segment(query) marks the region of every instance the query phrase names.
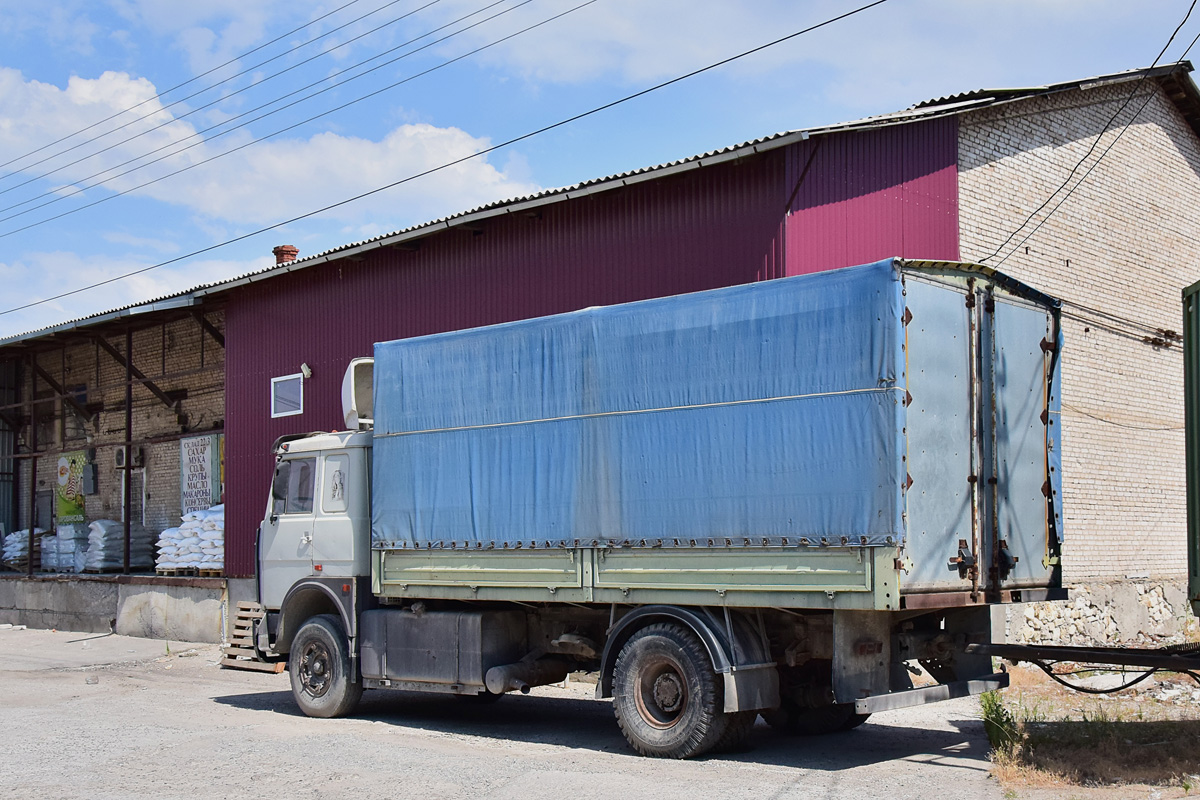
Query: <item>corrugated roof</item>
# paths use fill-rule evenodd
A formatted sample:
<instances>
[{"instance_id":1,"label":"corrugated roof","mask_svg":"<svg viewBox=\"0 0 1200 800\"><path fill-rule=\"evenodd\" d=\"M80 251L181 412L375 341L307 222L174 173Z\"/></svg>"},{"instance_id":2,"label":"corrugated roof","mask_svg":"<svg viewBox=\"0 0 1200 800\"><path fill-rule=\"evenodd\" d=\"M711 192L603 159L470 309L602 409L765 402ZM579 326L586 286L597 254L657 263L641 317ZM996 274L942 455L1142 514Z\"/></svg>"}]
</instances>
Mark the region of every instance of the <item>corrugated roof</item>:
<instances>
[{"instance_id":1,"label":"corrugated roof","mask_svg":"<svg viewBox=\"0 0 1200 800\"><path fill-rule=\"evenodd\" d=\"M421 238L449 228L572 199L689 170L735 160L788 145L818 135L910 123L917 120L962 113L977 109L1065 91L1086 89L1144 79L1158 80L1200 137L1200 91L1188 75L1194 69L1188 60L1158 67L1138 69L1042 86L1002 89L981 89L922 101L904 110L832 125L782 132L682 159L479 206L463 212L382 235L332 248L282 265L274 265L230 279L199 285L178 293L1 339L0 347L48 335L100 324L133 315L195 304L201 298L254 282L385 246Z\"/></svg>"}]
</instances>

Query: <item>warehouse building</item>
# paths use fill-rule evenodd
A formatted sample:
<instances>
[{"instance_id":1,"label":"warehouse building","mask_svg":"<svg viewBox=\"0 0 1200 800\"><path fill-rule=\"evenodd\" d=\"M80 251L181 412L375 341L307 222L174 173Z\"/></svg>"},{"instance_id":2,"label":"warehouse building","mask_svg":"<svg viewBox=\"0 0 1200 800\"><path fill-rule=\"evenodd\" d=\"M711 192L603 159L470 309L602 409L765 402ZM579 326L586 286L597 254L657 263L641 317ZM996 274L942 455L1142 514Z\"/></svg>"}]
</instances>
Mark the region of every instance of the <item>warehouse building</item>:
<instances>
[{"instance_id":1,"label":"warehouse building","mask_svg":"<svg viewBox=\"0 0 1200 800\"><path fill-rule=\"evenodd\" d=\"M784 133L683 160L499 203L302 259L279 247L282 264L238 279L185 293L169 301L190 310L173 325L190 325L212 342L195 309L222 338L224 460L226 576L246 580L255 572L254 541L272 470L271 443L282 434L341 427L340 386L346 363L381 341L830 269L896 256L916 259L982 261L1065 300L1064 448L1065 578L1083 600L1065 622L1038 610L1013 621L1013 634L1032 638L1127 639L1142 631L1173 633L1184 615L1185 544L1179 290L1200 277L1200 94L1185 63L1048 86L968 93L921 103L902 112L834 126ZM18 411L44 401L69 417L74 374L43 367L62 332L48 331L0 342L0 406L0 504L10 503L6 531L26 520L39 488L29 486L32 432L42 416ZM170 382L164 365L158 387L166 397L185 389L175 431L149 396L142 400L159 415L142 435L169 460L171 444L217 422L216 411L190 404L192 387ZM149 332L132 341L133 363L166 363L164 326L156 349ZM144 486L172 479L155 452L146 451ZM75 323L78 331L130 325L128 318ZM163 505L146 518L160 525L182 507ZM38 464L74 446L63 436L59 450L43 449ZM0 594L0 617L21 615L20 601L8 611ZM148 308L148 320L180 310ZM207 381L203 368L179 380ZM59 376L50 387L40 369ZM137 378L139 397L150 389Z\"/></svg>"}]
</instances>

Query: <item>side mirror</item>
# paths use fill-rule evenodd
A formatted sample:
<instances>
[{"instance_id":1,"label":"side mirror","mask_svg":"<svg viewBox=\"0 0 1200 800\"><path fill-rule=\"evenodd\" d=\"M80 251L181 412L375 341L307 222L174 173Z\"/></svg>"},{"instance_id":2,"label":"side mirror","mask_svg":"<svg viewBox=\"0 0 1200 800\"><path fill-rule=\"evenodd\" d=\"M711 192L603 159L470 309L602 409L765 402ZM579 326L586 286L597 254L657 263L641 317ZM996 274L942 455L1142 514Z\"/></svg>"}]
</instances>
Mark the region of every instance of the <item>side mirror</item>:
<instances>
[{"instance_id":1,"label":"side mirror","mask_svg":"<svg viewBox=\"0 0 1200 800\"><path fill-rule=\"evenodd\" d=\"M272 504L270 518L270 523L275 523L286 504L291 465L289 461L280 461L277 465L272 484Z\"/></svg>"}]
</instances>

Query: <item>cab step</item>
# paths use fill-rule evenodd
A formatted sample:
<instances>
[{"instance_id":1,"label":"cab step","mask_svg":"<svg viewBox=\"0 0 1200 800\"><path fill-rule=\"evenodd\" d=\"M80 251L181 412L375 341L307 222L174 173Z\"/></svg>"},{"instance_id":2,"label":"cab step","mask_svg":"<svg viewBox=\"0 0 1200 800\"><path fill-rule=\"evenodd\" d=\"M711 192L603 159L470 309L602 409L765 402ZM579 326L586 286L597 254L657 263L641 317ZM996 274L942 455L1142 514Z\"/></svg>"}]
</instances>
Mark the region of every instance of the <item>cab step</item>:
<instances>
[{"instance_id":1,"label":"cab step","mask_svg":"<svg viewBox=\"0 0 1200 800\"><path fill-rule=\"evenodd\" d=\"M239 669L275 673L283 673L287 667L286 661L264 659L255 648L253 639L255 623L265 615L265 611L261 605L252 601L240 601L237 605L236 615L232 627L229 641L222 646L223 657L220 663L223 668Z\"/></svg>"}]
</instances>

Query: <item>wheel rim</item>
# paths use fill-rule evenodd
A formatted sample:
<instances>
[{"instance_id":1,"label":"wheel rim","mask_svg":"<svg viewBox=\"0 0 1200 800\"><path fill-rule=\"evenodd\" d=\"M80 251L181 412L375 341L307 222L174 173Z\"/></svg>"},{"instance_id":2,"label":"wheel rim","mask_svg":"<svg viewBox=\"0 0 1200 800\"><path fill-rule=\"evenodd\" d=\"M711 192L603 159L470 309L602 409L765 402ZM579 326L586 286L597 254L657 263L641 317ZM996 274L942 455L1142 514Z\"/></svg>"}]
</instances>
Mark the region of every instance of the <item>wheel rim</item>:
<instances>
[{"instance_id":1,"label":"wheel rim","mask_svg":"<svg viewBox=\"0 0 1200 800\"><path fill-rule=\"evenodd\" d=\"M638 713L647 724L657 729L666 730L677 724L687 711L689 700L687 681L680 664L664 656L660 656L640 669L637 688L634 695Z\"/></svg>"},{"instance_id":2,"label":"wheel rim","mask_svg":"<svg viewBox=\"0 0 1200 800\"><path fill-rule=\"evenodd\" d=\"M303 649L299 666L299 678L305 693L313 697L323 697L329 689L331 682L330 669L332 660L328 649L322 642L311 642Z\"/></svg>"}]
</instances>

